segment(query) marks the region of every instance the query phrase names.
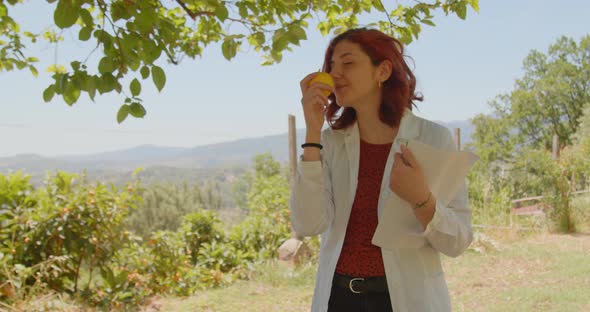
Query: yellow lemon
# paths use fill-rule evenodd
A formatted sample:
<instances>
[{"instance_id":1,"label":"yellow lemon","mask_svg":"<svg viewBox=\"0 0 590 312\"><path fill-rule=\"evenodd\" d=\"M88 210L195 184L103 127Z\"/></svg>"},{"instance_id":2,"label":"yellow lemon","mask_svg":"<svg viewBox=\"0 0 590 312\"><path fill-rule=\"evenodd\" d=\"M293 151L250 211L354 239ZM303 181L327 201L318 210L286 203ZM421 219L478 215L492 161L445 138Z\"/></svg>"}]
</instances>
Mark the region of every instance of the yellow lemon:
<instances>
[{"instance_id":1,"label":"yellow lemon","mask_svg":"<svg viewBox=\"0 0 590 312\"><path fill-rule=\"evenodd\" d=\"M320 72L310 81L309 85L313 85L312 84L317 82L326 84L332 87L334 87L334 83L333 79L330 74L329 74L325 72ZM322 90L322 92L327 96L328 96L332 93L331 92L327 90Z\"/></svg>"}]
</instances>

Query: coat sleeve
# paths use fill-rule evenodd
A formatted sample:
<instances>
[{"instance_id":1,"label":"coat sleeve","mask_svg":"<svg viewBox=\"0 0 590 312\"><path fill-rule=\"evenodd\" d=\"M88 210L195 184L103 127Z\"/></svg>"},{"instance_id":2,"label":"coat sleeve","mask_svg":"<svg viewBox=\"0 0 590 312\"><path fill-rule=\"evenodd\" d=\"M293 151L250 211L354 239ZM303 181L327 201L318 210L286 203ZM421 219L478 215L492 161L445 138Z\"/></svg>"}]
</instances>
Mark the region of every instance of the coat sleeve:
<instances>
[{"instance_id":1,"label":"coat sleeve","mask_svg":"<svg viewBox=\"0 0 590 312\"><path fill-rule=\"evenodd\" d=\"M321 152L321 161L304 161L300 160L292 187L290 198L290 218L294 231L300 236L312 236L320 234L324 232L332 222L334 217L334 204L332 192L330 166L329 165L330 151L329 140L325 132L322 135L322 140L323 148Z\"/></svg>"},{"instance_id":2,"label":"coat sleeve","mask_svg":"<svg viewBox=\"0 0 590 312\"><path fill-rule=\"evenodd\" d=\"M468 194L466 182L464 182L460 189L447 206L444 206L437 200L434 216L424 231L424 235L433 248L446 255L452 257L456 257L463 253L471 243L473 239L472 226L472 213L468 201ZM454 142L450 133L447 129L444 129L444 134L442 139L444 148L449 149L456 149Z\"/></svg>"}]
</instances>

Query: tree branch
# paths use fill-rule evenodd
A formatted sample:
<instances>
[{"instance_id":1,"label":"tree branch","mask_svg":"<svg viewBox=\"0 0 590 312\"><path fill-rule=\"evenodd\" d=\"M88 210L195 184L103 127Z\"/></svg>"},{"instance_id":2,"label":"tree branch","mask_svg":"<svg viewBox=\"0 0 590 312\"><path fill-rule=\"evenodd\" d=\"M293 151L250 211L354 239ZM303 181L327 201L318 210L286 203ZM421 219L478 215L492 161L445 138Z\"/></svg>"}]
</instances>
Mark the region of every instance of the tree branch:
<instances>
[{"instance_id":1,"label":"tree branch","mask_svg":"<svg viewBox=\"0 0 590 312\"><path fill-rule=\"evenodd\" d=\"M197 16L204 15L213 16L214 14L213 12L205 11L191 11L187 6L182 0L176 0L176 1L187 14L194 20L195 20Z\"/></svg>"},{"instance_id":2,"label":"tree branch","mask_svg":"<svg viewBox=\"0 0 590 312\"><path fill-rule=\"evenodd\" d=\"M383 9L385 13L385 15L386 15L389 22L392 30L396 27L395 26L391 19L391 17L388 12L383 3L381 0L379 0L379 3Z\"/></svg>"}]
</instances>

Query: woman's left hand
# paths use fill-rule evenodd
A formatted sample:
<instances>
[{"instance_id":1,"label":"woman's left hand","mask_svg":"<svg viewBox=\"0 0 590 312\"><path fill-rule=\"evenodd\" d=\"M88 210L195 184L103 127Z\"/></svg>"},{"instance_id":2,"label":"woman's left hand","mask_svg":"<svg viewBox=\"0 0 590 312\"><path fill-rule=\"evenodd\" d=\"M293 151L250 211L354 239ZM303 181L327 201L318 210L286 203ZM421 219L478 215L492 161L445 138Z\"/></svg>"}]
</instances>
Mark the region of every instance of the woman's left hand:
<instances>
[{"instance_id":1,"label":"woman's left hand","mask_svg":"<svg viewBox=\"0 0 590 312\"><path fill-rule=\"evenodd\" d=\"M403 144L401 146L401 153L395 153L394 158L394 163L391 170L389 186L392 191L401 198L409 203L414 207L418 203L424 202L431 194L421 167L410 150Z\"/></svg>"}]
</instances>

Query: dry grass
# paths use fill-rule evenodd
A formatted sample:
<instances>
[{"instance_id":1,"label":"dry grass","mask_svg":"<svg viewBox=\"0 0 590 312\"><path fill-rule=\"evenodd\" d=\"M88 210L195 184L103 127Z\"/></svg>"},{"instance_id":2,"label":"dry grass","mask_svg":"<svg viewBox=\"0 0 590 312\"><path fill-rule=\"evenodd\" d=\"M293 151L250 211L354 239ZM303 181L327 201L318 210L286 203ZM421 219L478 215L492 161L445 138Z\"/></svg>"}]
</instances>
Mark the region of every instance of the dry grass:
<instances>
[{"instance_id":1,"label":"dry grass","mask_svg":"<svg viewBox=\"0 0 590 312\"><path fill-rule=\"evenodd\" d=\"M208 291L196 296L181 299L175 298L162 298L159 311L200 311L233 312L237 311L244 312L277 311L293 312L308 311L311 300L312 293L309 287L300 286L282 287L273 287L267 284L253 281L254 282L240 282L228 288Z\"/></svg>"},{"instance_id":2,"label":"dry grass","mask_svg":"<svg viewBox=\"0 0 590 312\"><path fill-rule=\"evenodd\" d=\"M486 254L469 253L456 259L445 259L445 267L453 301L454 310L459 311L586 311L590 304L590 265L588 258L590 254L590 236L582 234L572 235L538 234L517 241L510 240L500 242L500 250Z\"/></svg>"}]
</instances>

